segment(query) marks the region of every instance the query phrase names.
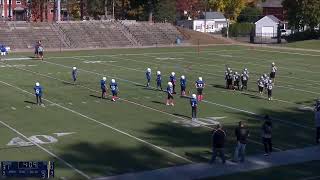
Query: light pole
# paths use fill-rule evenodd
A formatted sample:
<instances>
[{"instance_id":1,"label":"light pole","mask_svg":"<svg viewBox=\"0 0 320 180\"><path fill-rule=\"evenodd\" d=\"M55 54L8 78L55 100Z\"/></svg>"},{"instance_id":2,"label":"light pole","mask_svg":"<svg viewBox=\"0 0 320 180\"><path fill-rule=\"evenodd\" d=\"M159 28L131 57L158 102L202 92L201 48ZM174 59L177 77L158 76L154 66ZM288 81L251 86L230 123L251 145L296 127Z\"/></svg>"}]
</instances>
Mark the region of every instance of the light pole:
<instances>
[{"instance_id":1,"label":"light pole","mask_svg":"<svg viewBox=\"0 0 320 180\"><path fill-rule=\"evenodd\" d=\"M206 28L207 30L207 15L206 17L207 13L207 8L208 0L205 0L205 13L204 17L205 15L204 20L204 27L205 25L204 29L204 33L208 32L207 31Z\"/></svg>"},{"instance_id":2,"label":"light pole","mask_svg":"<svg viewBox=\"0 0 320 180\"><path fill-rule=\"evenodd\" d=\"M113 3L113 8L112 12L113 10L113 16L112 14L113 18L114 21L115 17L115 7L114 0L113 0L112 5Z\"/></svg>"}]
</instances>

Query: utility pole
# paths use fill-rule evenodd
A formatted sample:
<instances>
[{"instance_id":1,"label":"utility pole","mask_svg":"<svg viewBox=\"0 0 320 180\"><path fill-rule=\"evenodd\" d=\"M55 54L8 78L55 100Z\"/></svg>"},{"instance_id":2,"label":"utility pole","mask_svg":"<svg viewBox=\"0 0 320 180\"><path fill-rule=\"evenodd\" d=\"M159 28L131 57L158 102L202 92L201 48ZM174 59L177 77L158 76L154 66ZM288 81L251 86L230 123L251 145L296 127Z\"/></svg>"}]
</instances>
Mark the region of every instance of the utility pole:
<instances>
[{"instance_id":1,"label":"utility pole","mask_svg":"<svg viewBox=\"0 0 320 180\"><path fill-rule=\"evenodd\" d=\"M205 15L204 20L204 27L205 25L204 29L204 33L208 32L207 31L207 6L208 0L205 0L205 13L204 17Z\"/></svg>"},{"instance_id":2,"label":"utility pole","mask_svg":"<svg viewBox=\"0 0 320 180\"><path fill-rule=\"evenodd\" d=\"M113 13L112 11L113 15L112 16L114 21L115 17L115 4L114 0L113 0L112 5L113 3L112 7L113 5L113 11L112 9Z\"/></svg>"},{"instance_id":3,"label":"utility pole","mask_svg":"<svg viewBox=\"0 0 320 180\"><path fill-rule=\"evenodd\" d=\"M8 16L11 21L12 15L12 0L9 0L8 12Z\"/></svg>"},{"instance_id":4,"label":"utility pole","mask_svg":"<svg viewBox=\"0 0 320 180\"><path fill-rule=\"evenodd\" d=\"M61 20L61 0L57 0L57 20L55 21L60 22Z\"/></svg>"}]
</instances>

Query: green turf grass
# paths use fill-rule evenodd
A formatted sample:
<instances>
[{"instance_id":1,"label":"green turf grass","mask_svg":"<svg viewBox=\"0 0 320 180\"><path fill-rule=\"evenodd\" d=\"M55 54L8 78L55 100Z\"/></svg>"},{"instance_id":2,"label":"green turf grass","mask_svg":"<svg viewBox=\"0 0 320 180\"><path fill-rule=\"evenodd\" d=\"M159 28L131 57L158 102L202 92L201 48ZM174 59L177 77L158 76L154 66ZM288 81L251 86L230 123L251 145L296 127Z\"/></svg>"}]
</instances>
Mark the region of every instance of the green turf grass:
<instances>
[{"instance_id":1,"label":"green turf grass","mask_svg":"<svg viewBox=\"0 0 320 180\"><path fill-rule=\"evenodd\" d=\"M231 158L235 142L233 131L239 120L245 121L251 130L250 143L247 150L248 155L264 153L261 144L260 129L262 122L261 116L268 114L273 118L283 121L274 120L274 146L282 150L311 146L314 142L313 116L312 112L303 110L303 106L311 106L319 95L319 76L317 59L320 53L312 53L308 55L289 54L293 51L271 52L267 49L253 49L237 46L216 46L203 48L199 55L194 48L161 48L106 50L67 52L62 53L54 52L46 53L45 63L37 60L19 61L7 61L0 65L0 80L16 87L9 87L1 82L1 93L0 109L3 121L27 136L38 135L52 135L58 132L77 132L73 135L58 138L58 142L54 144L47 144L43 146L91 177L96 177L148 170L190 163L186 159L196 162L207 162L210 157L210 136L213 126L199 127L186 127L182 125L190 123L190 107L188 99L175 96L176 107L168 107L164 105L166 93L144 88L146 67L150 67L153 73L152 86L155 87L155 72L161 70L163 77L163 87L166 88L168 76L172 71L176 72L177 80L183 74L187 77L188 91L195 92L194 81L201 75L208 86L204 90L206 102L201 102L199 106L199 117L225 117L220 120L228 134L227 157ZM82 177L56 159L35 147L9 148L6 144L16 135L7 128L0 126L4 133L0 147L4 149L0 155L0 159L54 160L58 163L56 177L69 177L77 179ZM249 91L245 94L224 89L224 72L226 64L240 72L245 66L250 70ZM279 69L274 92L274 101L266 101L265 96L261 97L257 94L256 79L263 73L270 73L270 63L275 61ZM120 91L119 95L124 101L113 102L100 99L100 79L106 75L108 83L113 77L118 81ZM35 98L17 88L33 93L33 86L38 80L44 88L44 97L60 106L46 102L46 108L33 105ZM77 66L79 71L78 85L70 84L72 66ZM106 127L101 122L131 135L130 137ZM11 54L8 58L27 57L26 53ZM27 152L39 152L39 157ZM134 138L138 138L152 144L142 142ZM158 150L153 145L163 148ZM181 90L178 84L177 91Z\"/></svg>"}]
</instances>

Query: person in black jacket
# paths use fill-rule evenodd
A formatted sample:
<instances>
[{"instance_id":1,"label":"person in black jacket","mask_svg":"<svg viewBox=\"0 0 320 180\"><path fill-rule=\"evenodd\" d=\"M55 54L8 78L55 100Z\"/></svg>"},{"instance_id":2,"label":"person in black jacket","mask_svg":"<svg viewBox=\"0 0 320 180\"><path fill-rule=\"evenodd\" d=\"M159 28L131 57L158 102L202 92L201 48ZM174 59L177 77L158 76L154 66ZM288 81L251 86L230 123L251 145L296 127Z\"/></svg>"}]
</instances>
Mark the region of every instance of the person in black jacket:
<instances>
[{"instance_id":1,"label":"person in black jacket","mask_svg":"<svg viewBox=\"0 0 320 180\"><path fill-rule=\"evenodd\" d=\"M272 151L272 123L268 115L265 116L265 121L262 126L262 140L264 145L265 153L264 155L267 156L269 156Z\"/></svg>"},{"instance_id":2,"label":"person in black jacket","mask_svg":"<svg viewBox=\"0 0 320 180\"><path fill-rule=\"evenodd\" d=\"M221 125L219 123L217 126L217 129L214 130L212 136L212 157L210 161L210 164L214 163L216 159L216 156L219 154L222 160L223 165L226 162L225 157L224 150L224 146L226 138L226 134L224 130L223 130Z\"/></svg>"},{"instance_id":3,"label":"person in black jacket","mask_svg":"<svg viewBox=\"0 0 320 180\"><path fill-rule=\"evenodd\" d=\"M249 130L247 129L242 121L241 122L240 120L239 125L235 130L235 135L237 139L237 144L234 155L234 161L237 163L240 157L240 162L244 162L245 158L245 150L247 142L247 139L249 135Z\"/></svg>"}]
</instances>

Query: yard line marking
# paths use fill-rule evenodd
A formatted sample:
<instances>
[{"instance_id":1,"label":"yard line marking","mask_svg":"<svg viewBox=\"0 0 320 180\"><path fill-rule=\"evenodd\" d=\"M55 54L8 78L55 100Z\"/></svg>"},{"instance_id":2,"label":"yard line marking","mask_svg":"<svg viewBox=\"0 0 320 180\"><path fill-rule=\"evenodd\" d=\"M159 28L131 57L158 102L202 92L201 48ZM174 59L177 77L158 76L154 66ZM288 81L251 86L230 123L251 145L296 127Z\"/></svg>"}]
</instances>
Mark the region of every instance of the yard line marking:
<instances>
[{"instance_id":1,"label":"yard line marking","mask_svg":"<svg viewBox=\"0 0 320 180\"><path fill-rule=\"evenodd\" d=\"M249 111L233 107L229 106L216 103L206 100L203 100L203 102L204 102L218 106L223 107L234 110L246 113L252 115L256 115L254 116L262 117L256 113ZM291 125L294 126L303 128L311 130L312 130L316 129L311 127L301 125L296 123L285 120L284 120L277 118L270 118L276 120L285 124Z\"/></svg>"},{"instance_id":2,"label":"yard line marking","mask_svg":"<svg viewBox=\"0 0 320 180\"><path fill-rule=\"evenodd\" d=\"M290 124L294 126L300 127L308 129L313 129L311 130L315 129L310 127L305 126L295 123L289 122L291 121L284 120L273 118L274 119L285 124L290 125ZM242 110L228 106L222 104L214 103L209 103L210 102L208 101L204 101L202 102L207 102L210 104L211 104L223 107L224 106L229 107L229 109L232 109L238 111L240 110L242 112L247 112L249 114L258 116L256 115L258 114L249 111L243 110ZM144 85L140 83L127 80L125 81L132 82L135 84L139 85L144 86ZM60 65L64 67L70 68L72 68L64 65ZM121 78L114 77L116 78L121 80ZM61 64L51 63L54 64L59 65ZM152 89L157 89L154 87L152 87ZM88 71L86 70L84 71L90 72L92 71ZM45 61L43 62L47 62L49 61ZM84 69L80 69L78 70L82 70ZM169 113L168 113L168 114L172 115Z\"/></svg>"},{"instance_id":3,"label":"yard line marking","mask_svg":"<svg viewBox=\"0 0 320 180\"><path fill-rule=\"evenodd\" d=\"M177 118L181 119L185 121L191 121L189 120L179 116L177 116L173 114L168 113L164 111L159 110L151 107L147 106L131 101L127 100L123 98L119 98L119 100L121 100L138 106L161 113ZM36 74L49 78L57 80L63 82L70 83L72 83L64 80L63 80L50 76L46 75L36 72L31 71L26 69L20 68L20 70L22 70ZM94 92L99 92L99 91L89 88L88 87L76 84L76 86L83 87L81 88L87 89ZM248 141L259 145L263 145L263 144L259 142L254 140L248 139ZM208 129L212 130L216 129L208 126L202 125L202 127L208 128ZM276 147L272 147L275 149L279 151L284 151L281 149ZM67 68L69 68L68 66ZM80 68L79 70L81 70ZM98 100L97 102L99 102Z\"/></svg>"},{"instance_id":4,"label":"yard line marking","mask_svg":"<svg viewBox=\"0 0 320 180\"><path fill-rule=\"evenodd\" d=\"M319 57L320 55L316 54L310 54L302 53L290 52L286 51L288 52L282 51L270 50L256 49L249 49L255 51L270 52L275 52L285 54L299 55L304 56L310 56Z\"/></svg>"},{"instance_id":5,"label":"yard line marking","mask_svg":"<svg viewBox=\"0 0 320 180\"><path fill-rule=\"evenodd\" d=\"M122 66L112 64L98 63L101 64L111 66L117 67L129 70L140 72L145 72L145 71L133 68L130 68ZM272 100L278 101L284 103L290 104L294 104L297 105L297 103L288 101L275 98ZM253 94L246 92L238 92L237 90L237 93L244 94L255 95L253 96L260 97ZM130 59L125 58L121 58L117 57L116 58L130 61ZM292 88L292 90L296 90L298 91L298 90L306 92L305 90L297 89ZM205 73L207 74L211 74L216 76L220 76L220 75L209 73ZM83 61L86 59L76 58L74 59L78 59ZM284 86L276 86L278 87L287 88ZM204 72L194 71L195 72L203 73ZM151 63L154 64L159 65L161 64ZM138 85L143 85L139 83L138 83ZM162 76L169 77L165 75L164 75ZM138 61L136 60L131 60L134 61ZM134 84L137 84L135 81ZM310 92L312 91L307 91ZM222 75L221 76L222 78Z\"/></svg>"},{"instance_id":6,"label":"yard line marking","mask_svg":"<svg viewBox=\"0 0 320 180\"><path fill-rule=\"evenodd\" d=\"M194 162L190 160L181 156L170 151L160 147L142 139L132 135L128 133L113 127L105 123L99 121L95 119L85 115L76 111L61 105L47 99L44 98L42 99L57 106L65 110L73 113L87 119L92 121L96 123L109 128L115 131L132 138L140 142L148 145L154 148L162 151L172 155L185 161L191 163L193 163ZM27 94L33 95L34 94L27 91L16 86L10 84L3 81L0 81L0 83L4 84L10 87L14 88L23 92Z\"/></svg>"},{"instance_id":7,"label":"yard line marking","mask_svg":"<svg viewBox=\"0 0 320 180\"><path fill-rule=\"evenodd\" d=\"M70 168L77 172L77 173L81 175L87 179L91 179L91 177L80 170L76 168L71 164L61 158L57 155L53 153L37 143L31 140L23 134L9 125L2 121L0 121L0 123L16 133L17 134L24 138L28 141L30 142L39 148L52 156L60 161L64 164L68 166Z\"/></svg>"}]
</instances>

